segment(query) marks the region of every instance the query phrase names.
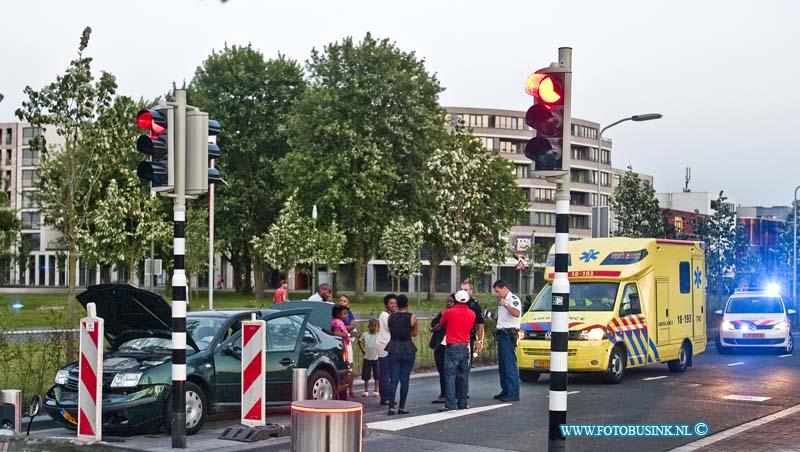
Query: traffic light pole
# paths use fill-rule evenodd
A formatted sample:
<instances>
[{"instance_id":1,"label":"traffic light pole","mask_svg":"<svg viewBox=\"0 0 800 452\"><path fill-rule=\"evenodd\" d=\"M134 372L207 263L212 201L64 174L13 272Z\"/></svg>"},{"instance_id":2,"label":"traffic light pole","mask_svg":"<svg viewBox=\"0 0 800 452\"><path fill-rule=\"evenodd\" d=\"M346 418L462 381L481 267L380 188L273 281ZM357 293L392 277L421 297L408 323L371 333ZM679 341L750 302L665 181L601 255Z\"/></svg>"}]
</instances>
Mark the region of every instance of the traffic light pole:
<instances>
[{"instance_id":1,"label":"traffic light pole","mask_svg":"<svg viewBox=\"0 0 800 452\"><path fill-rule=\"evenodd\" d=\"M172 281L172 372L171 416L170 421L172 436L172 448L186 448L186 406L185 393L186 371L186 317L187 305L186 301L185 248L186 198L185 188L186 178L186 91L178 88L175 92L176 113L175 118L175 196L173 216L174 220L174 271Z\"/></svg>"}]
</instances>

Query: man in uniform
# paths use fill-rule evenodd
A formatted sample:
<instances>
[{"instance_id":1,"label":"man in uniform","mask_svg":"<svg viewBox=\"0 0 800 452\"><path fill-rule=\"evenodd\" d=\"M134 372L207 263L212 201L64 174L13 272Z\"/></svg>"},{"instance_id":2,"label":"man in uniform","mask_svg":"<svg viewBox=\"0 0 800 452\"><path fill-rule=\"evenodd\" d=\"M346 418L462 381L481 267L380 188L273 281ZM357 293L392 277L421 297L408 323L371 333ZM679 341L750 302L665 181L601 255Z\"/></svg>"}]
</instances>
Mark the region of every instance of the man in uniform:
<instances>
[{"instance_id":1,"label":"man in uniform","mask_svg":"<svg viewBox=\"0 0 800 452\"><path fill-rule=\"evenodd\" d=\"M496 334L499 373L501 386L501 392L493 397L503 402L519 401L520 387L517 362L515 352L517 344L522 310L522 303L518 296L512 293L503 280L497 280L493 285L494 292L499 298Z\"/></svg>"}]
</instances>

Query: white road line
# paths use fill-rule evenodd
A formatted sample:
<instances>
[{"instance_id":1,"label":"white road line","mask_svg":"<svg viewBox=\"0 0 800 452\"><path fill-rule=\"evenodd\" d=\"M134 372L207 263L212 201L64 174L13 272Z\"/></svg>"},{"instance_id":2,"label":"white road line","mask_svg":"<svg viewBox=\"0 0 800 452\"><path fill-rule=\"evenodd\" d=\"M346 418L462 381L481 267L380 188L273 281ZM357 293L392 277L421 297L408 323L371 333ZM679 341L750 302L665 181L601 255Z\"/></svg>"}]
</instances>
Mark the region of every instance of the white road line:
<instances>
[{"instance_id":1,"label":"white road line","mask_svg":"<svg viewBox=\"0 0 800 452\"><path fill-rule=\"evenodd\" d=\"M397 431L432 423L455 418L508 406L512 404L498 404L494 405L472 408L464 410L458 410L408 417L394 417L389 420L370 423L366 425L371 429L387 431Z\"/></svg>"},{"instance_id":2,"label":"white road line","mask_svg":"<svg viewBox=\"0 0 800 452\"><path fill-rule=\"evenodd\" d=\"M748 401L754 401L759 402L769 400L772 398L770 397L752 396L742 395L738 395L733 394L721 398L729 400Z\"/></svg>"},{"instance_id":3,"label":"white road line","mask_svg":"<svg viewBox=\"0 0 800 452\"><path fill-rule=\"evenodd\" d=\"M780 355L779 358L784 358L793 356L790 354L786 354L784 355Z\"/></svg>"},{"instance_id":4,"label":"white road line","mask_svg":"<svg viewBox=\"0 0 800 452\"><path fill-rule=\"evenodd\" d=\"M743 362L736 362L734 363L730 363L726 365L730 367L735 366L742 365L745 363Z\"/></svg>"},{"instance_id":5,"label":"white road line","mask_svg":"<svg viewBox=\"0 0 800 452\"><path fill-rule=\"evenodd\" d=\"M668 378L668 376L659 376L655 377L652 377L644 378L643 381L648 381L661 379Z\"/></svg>"},{"instance_id":6,"label":"white road line","mask_svg":"<svg viewBox=\"0 0 800 452\"><path fill-rule=\"evenodd\" d=\"M800 412L800 405L796 405L779 412L761 418L736 427L731 428L707 437L687 444L678 448L672 450L672 452L691 452L706 446L723 440L738 434L793 414Z\"/></svg>"}]
</instances>

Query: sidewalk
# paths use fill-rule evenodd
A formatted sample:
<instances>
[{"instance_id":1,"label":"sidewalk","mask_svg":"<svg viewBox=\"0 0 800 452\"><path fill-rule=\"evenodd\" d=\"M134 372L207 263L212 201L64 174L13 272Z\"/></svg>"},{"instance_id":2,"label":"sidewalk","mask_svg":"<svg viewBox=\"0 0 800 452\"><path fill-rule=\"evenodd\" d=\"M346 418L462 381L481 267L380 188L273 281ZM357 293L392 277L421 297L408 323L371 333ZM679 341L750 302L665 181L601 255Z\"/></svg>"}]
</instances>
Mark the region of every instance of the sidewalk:
<instances>
[{"instance_id":1,"label":"sidewalk","mask_svg":"<svg viewBox=\"0 0 800 452\"><path fill-rule=\"evenodd\" d=\"M674 449L673 452L688 452L692 451L705 452L726 452L737 451L760 452L800 452L800 431L797 427L800 423L800 404L759 419L755 420Z\"/></svg>"}]
</instances>

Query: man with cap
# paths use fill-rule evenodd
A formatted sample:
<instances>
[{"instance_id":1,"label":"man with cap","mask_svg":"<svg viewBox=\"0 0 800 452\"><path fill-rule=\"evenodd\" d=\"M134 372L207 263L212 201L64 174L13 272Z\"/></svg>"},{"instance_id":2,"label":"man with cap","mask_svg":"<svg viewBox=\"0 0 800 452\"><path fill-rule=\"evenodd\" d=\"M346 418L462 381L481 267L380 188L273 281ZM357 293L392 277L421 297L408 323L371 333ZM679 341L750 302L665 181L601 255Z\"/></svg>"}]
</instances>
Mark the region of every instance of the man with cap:
<instances>
[{"instance_id":1,"label":"man with cap","mask_svg":"<svg viewBox=\"0 0 800 452\"><path fill-rule=\"evenodd\" d=\"M475 322L475 314L467 305L470 298L469 294L464 290L460 290L454 295L457 303L454 307L443 312L439 324L446 328L445 373L445 406L438 411L448 411L468 408L469 375L470 369L470 334Z\"/></svg>"}]
</instances>

